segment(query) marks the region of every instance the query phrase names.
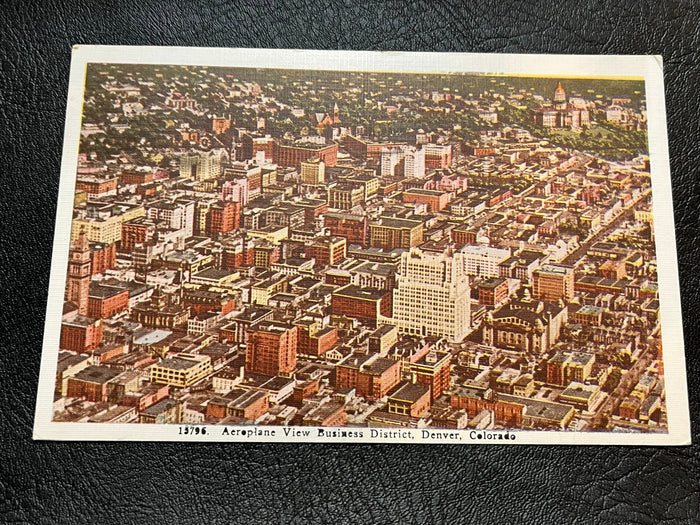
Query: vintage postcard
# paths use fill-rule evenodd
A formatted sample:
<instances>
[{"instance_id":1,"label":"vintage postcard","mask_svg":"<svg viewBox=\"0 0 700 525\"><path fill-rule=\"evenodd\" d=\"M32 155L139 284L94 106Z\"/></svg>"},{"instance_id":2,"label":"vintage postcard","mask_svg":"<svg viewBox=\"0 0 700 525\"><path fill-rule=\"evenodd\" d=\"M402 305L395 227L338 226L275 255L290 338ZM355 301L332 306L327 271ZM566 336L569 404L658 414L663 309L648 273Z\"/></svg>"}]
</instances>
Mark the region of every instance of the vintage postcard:
<instances>
[{"instance_id":1,"label":"vintage postcard","mask_svg":"<svg viewBox=\"0 0 700 525\"><path fill-rule=\"evenodd\" d=\"M76 46L73 53L53 258L34 434L35 439L313 442L682 445L690 442L690 434L661 57L564 56Z\"/></svg>"}]
</instances>

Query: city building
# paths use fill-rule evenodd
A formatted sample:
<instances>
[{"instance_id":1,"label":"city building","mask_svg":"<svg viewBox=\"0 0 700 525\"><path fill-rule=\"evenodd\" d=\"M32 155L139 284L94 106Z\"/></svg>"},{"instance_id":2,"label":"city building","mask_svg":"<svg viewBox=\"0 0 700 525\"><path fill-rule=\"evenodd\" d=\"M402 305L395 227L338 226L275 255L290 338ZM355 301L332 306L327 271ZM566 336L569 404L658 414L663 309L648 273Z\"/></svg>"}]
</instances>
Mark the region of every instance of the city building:
<instances>
[{"instance_id":1,"label":"city building","mask_svg":"<svg viewBox=\"0 0 700 525\"><path fill-rule=\"evenodd\" d=\"M370 223L370 246L376 248L382 248L388 250L392 250L396 248L411 248L423 242L423 234L424 226L422 221L386 217L382 217L376 222Z\"/></svg>"},{"instance_id":2,"label":"city building","mask_svg":"<svg viewBox=\"0 0 700 525\"><path fill-rule=\"evenodd\" d=\"M121 371L115 369L103 366L90 366L78 372L67 380L67 388L66 397L73 398L81 398L96 403L106 402L108 397L108 386L111 381L120 375Z\"/></svg>"},{"instance_id":3,"label":"city building","mask_svg":"<svg viewBox=\"0 0 700 525\"><path fill-rule=\"evenodd\" d=\"M561 299L568 303L574 296L574 289L575 281L573 268L568 266L551 264L545 264L533 271L533 297L546 301L554 302Z\"/></svg>"},{"instance_id":4,"label":"city building","mask_svg":"<svg viewBox=\"0 0 700 525\"><path fill-rule=\"evenodd\" d=\"M527 298L521 301L514 300L508 305L495 312L488 311L483 319L482 328L482 344L491 345L501 348L536 354L546 353L558 340L562 329L568 319L568 309L561 303L544 303L540 301L534 301Z\"/></svg>"},{"instance_id":5,"label":"city building","mask_svg":"<svg viewBox=\"0 0 700 525\"><path fill-rule=\"evenodd\" d=\"M365 192L363 187L349 183L342 183L331 186L328 192L329 197L328 204L329 208L344 210L349 210L363 203L364 201Z\"/></svg>"},{"instance_id":6,"label":"city building","mask_svg":"<svg viewBox=\"0 0 700 525\"><path fill-rule=\"evenodd\" d=\"M101 319L93 319L80 315L76 315L63 321L61 325L59 348L64 350L68 350L79 353L87 353L99 347L103 340L103 324Z\"/></svg>"},{"instance_id":7,"label":"city building","mask_svg":"<svg viewBox=\"0 0 700 525\"><path fill-rule=\"evenodd\" d=\"M303 184L314 185L325 184L325 163L321 160L317 158L313 158L311 159L300 163L301 168L300 179Z\"/></svg>"},{"instance_id":8,"label":"city building","mask_svg":"<svg viewBox=\"0 0 700 525\"><path fill-rule=\"evenodd\" d=\"M347 252L347 241L344 237L336 236L315 237L310 243L306 245L305 252L307 258L315 260L315 265L324 267L336 264L346 258Z\"/></svg>"},{"instance_id":9,"label":"city building","mask_svg":"<svg viewBox=\"0 0 700 525\"><path fill-rule=\"evenodd\" d=\"M403 382L395 391L389 395L387 405L387 412L394 414L407 415L413 417L420 417L430 409L431 403L430 386L422 383Z\"/></svg>"},{"instance_id":10,"label":"city building","mask_svg":"<svg viewBox=\"0 0 700 525\"><path fill-rule=\"evenodd\" d=\"M333 314L355 318L371 326L376 326L379 319L383 317L388 319L392 314L392 295L390 291L386 290L370 288L362 288L352 284L349 284L333 292L331 305Z\"/></svg>"},{"instance_id":11,"label":"city building","mask_svg":"<svg viewBox=\"0 0 700 525\"><path fill-rule=\"evenodd\" d=\"M510 257L511 253L509 249L497 248L485 245L471 245L467 244L460 250L464 256L465 272L470 275L485 277L499 277L500 273L499 265L505 261Z\"/></svg>"},{"instance_id":12,"label":"city building","mask_svg":"<svg viewBox=\"0 0 700 525\"><path fill-rule=\"evenodd\" d=\"M301 163L309 160L315 158L323 162L326 167L332 167L336 165L338 152L338 144L328 144L330 145L310 143L300 143L284 144L276 141L275 146L274 162L280 166L293 167L300 171Z\"/></svg>"},{"instance_id":13,"label":"city building","mask_svg":"<svg viewBox=\"0 0 700 525\"><path fill-rule=\"evenodd\" d=\"M397 286L393 293L393 314L391 322L397 325L401 332L419 335L436 335L457 342L462 340L470 330L471 320L469 279L465 269L464 253L455 253L449 248L440 254L413 248L402 255L396 279Z\"/></svg>"},{"instance_id":14,"label":"city building","mask_svg":"<svg viewBox=\"0 0 700 525\"><path fill-rule=\"evenodd\" d=\"M428 352L420 358L410 362L405 368L408 375L418 384L423 384L429 387L430 401L434 402L446 391L450 389L450 376L452 356L449 351L431 348Z\"/></svg>"},{"instance_id":15,"label":"city building","mask_svg":"<svg viewBox=\"0 0 700 525\"><path fill-rule=\"evenodd\" d=\"M246 355L245 367L246 371L268 375L289 374L296 368L297 353L298 327L292 325L270 321L262 321L254 327L249 328Z\"/></svg>"},{"instance_id":16,"label":"city building","mask_svg":"<svg viewBox=\"0 0 700 525\"><path fill-rule=\"evenodd\" d=\"M418 188L411 188L402 193L403 202L408 203L425 205L428 212L436 212L441 211L448 205L450 198L449 193L440 191Z\"/></svg>"},{"instance_id":17,"label":"city building","mask_svg":"<svg viewBox=\"0 0 700 525\"><path fill-rule=\"evenodd\" d=\"M423 178L426 172L425 153L425 149L407 145L401 145L399 146L390 146L386 147L381 150L381 171L380 173L382 177L392 177Z\"/></svg>"},{"instance_id":18,"label":"city building","mask_svg":"<svg viewBox=\"0 0 700 525\"><path fill-rule=\"evenodd\" d=\"M493 307L502 304L508 298L509 292L508 280L500 277L493 277L482 281L478 284L479 304Z\"/></svg>"},{"instance_id":19,"label":"city building","mask_svg":"<svg viewBox=\"0 0 700 525\"><path fill-rule=\"evenodd\" d=\"M206 355L202 355L183 353L177 353L153 365L149 369L149 378L152 383L166 384L171 387L182 388L188 387L205 378L212 372L211 358Z\"/></svg>"},{"instance_id":20,"label":"city building","mask_svg":"<svg viewBox=\"0 0 700 525\"><path fill-rule=\"evenodd\" d=\"M446 169L450 167L452 163L452 145L448 144L444 145L428 143L423 146L425 158L425 168L426 172L435 169Z\"/></svg>"},{"instance_id":21,"label":"city building","mask_svg":"<svg viewBox=\"0 0 700 525\"><path fill-rule=\"evenodd\" d=\"M590 375L595 361L595 354L580 352L557 352L554 356L547 361L546 369L547 371L547 383L553 385L566 386L573 382L584 383Z\"/></svg>"},{"instance_id":22,"label":"city building","mask_svg":"<svg viewBox=\"0 0 700 525\"><path fill-rule=\"evenodd\" d=\"M368 240L368 226L369 222L367 216L361 215L355 215L347 213L327 212L323 214L323 226L334 236L346 237L348 244L355 244L365 246Z\"/></svg>"},{"instance_id":23,"label":"city building","mask_svg":"<svg viewBox=\"0 0 700 525\"><path fill-rule=\"evenodd\" d=\"M350 354L336 365L335 372L335 389L340 390L346 388L355 389L357 395L372 400L377 400L387 395L401 380L401 362L381 357L377 354L369 355L357 354Z\"/></svg>"},{"instance_id":24,"label":"city building","mask_svg":"<svg viewBox=\"0 0 700 525\"><path fill-rule=\"evenodd\" d=\"M180 156L180 177L197 181L204 181L214 179L220 176L221 172L221 158L220 154L214 151L208 152L200 152L186 153Z\"/></svg>"},{"instance_id":25,"label":"city building","mask_svg":"<svg viewBox=\"0 0 700 525\"><path fill-rule=\"evenodd\" d=\"M214 236L232 231L240 228L241 220L241 207L240 203L233 201L220 201L213 204L209 209L209 216L207 222L207 228L206 233L210 236Z\"/></svg>"},{"instance_id":26,"label":"city building","mask_svg":"<svg viewBox=\"0 0 700 525\"><path fill-rule=\"evenodd\" d=\"M90 250L87 236L83 230L70 251L68 269L68 274L65 300L73 302L78 308L78 313L83 316L87 314L89 301L89 293L92 275Z\"/></svg>"}]
</instances>

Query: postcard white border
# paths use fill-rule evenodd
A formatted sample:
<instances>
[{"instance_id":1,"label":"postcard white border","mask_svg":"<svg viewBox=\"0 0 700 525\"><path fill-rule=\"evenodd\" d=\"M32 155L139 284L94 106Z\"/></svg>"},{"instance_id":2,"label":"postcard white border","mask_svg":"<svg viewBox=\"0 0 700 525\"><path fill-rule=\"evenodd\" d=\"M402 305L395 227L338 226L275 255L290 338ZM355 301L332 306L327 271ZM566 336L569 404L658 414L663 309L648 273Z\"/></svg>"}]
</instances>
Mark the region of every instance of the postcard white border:
<instances>
[{"instance_id":1,"label":"postcard white border","mask_svg":"<svg viewBox=\"0 0 700 525\"><path fill-rule=\"evenodd\" d=\"M452 443L614 445L688 445L691 439L683 338L664 96L662 58L658 56L529 55L364 51L343 51L117 46L79 46L73 48L49 289L33 437L42 440L105 441L214 441L360 443ZM206 435L179 435L179 425L59 423L52 421L53 397L68 254L86 69L87 63L119 63L362 71L446 73L466 72L495 74L564 77L570 76L637 77L645 79L653 202L656 234L659 289L668 423L669 433L639 433L548 431L485 431L497 437L479 439L470 434L470 430L455 431L462 437L458 439L423 439L420 429L406 429L405 438L371 438L369 428L362 428L366 437L343 439L319 436L317 427L290 427L312 431L309 436L286 437L281 427L240 426L236 427L206 426ZM276 437L250 435L256 429L277 429ZM221 434L225 429L247 429L249 434L234 436ZM510 439L498 439L498 434L514 436ZM354 426L334 430L357 430Z\"/></svg>"}]
</instances>

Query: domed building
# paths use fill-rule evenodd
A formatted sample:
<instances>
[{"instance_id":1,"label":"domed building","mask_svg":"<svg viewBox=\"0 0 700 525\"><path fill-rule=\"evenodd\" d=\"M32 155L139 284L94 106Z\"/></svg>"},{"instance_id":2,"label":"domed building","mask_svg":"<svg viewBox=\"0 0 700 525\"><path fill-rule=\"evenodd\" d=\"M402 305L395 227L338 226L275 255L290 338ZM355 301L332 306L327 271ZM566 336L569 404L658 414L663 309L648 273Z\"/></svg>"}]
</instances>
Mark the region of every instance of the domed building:
<instances>
[{"instance_id":1,"label":"domed building","mask_svg":"<svg viewBox=\"0 0 700 525\"><path fill-rule=\"evenodd\" d=\"M568 103L566 92L560 80L554 92L553 104L545 104L535 112L535 120L537 124L543 127L562 128L568 128L577 129L590 124L590 117L588 109L584 107L577 107Z\"/></svg>"},{"instance_id":2,"label":"domed building","mask_svg":"<svg viewBox=\"0 0 700 525\"><path fill-rule=\"evenodd\" d=\"M482 329L482 343L500 348L538 354L546 353L557 341L562 328L568 319L568 311L562 303L548 303L532 300L526 293L521 300L515 300L509 305L496 312L488 312L484 317Z\"/></svg>"},{"instance_id":3,"label":"domed building","mask_svg":"<svg viewBox=\"0 0 700 525\"><path fill-rule=\"evenodd\" d=\"M562 103L565 109L567 101L566 92L562 86L561 82L558 82L558 86L555 90L553 99L555 106L559 107Z\"/></svg>"}]
</instances>

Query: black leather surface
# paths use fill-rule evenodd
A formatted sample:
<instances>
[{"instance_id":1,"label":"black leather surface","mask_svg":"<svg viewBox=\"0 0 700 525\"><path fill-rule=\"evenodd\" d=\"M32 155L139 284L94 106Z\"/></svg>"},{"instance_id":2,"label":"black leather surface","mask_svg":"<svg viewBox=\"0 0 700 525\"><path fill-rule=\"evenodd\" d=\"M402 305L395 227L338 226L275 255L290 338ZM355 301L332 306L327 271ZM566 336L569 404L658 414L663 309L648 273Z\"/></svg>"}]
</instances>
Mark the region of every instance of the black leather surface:
<instances>
[{"instance_id":1,"label":"black leather surface","mask_svg":"<svg viewBox=\"0 0 700 525\"><path fill-rule=\"evenodd\" d=\"M483 0L471 5L454 2L376 3L357 1L146 1L51 3L5 0L0 7L0 73L1 207L0 280L2 284L2 343L0 347L0 475L0 520L21 523L136 523L140 522L363 523L679 523L700 521L700 448L553 447L357 446L32 442L31 435L51 254L71 44L117 44L554 53L663 54L665 64L670 145L693 436L699 442L699 309L698 154L700 148L697 3L615 2L530 2Z\"/></svg>"}]
</instances>

